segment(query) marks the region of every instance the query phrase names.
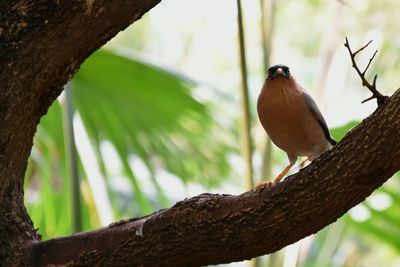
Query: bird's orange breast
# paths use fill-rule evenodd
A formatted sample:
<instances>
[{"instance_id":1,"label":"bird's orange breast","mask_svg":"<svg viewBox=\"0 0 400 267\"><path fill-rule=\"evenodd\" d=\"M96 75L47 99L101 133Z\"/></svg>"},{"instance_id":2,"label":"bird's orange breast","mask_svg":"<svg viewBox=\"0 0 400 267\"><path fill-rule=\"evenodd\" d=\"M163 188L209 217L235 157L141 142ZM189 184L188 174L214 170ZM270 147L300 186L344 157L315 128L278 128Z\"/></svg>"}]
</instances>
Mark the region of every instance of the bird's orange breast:
<instances>
[{"instance_id":1,"label":"bird's orange breast","mask_svg":"<svg viewBox=\"0 0 400 267\"><path fill-rule=\"evenodd\" d=\"M258 104L257 108L260 121L262 125L274 143L280 148L290 155L297 156L306 156L311 158L315 158L328 149L330 146L325 137L322 129L308 108L303 96L304 90L297 85L294 80L282 78L276 78L282 80L277 82L271 81L266 81L258 100Z\"/></svg>"}]
</instances>

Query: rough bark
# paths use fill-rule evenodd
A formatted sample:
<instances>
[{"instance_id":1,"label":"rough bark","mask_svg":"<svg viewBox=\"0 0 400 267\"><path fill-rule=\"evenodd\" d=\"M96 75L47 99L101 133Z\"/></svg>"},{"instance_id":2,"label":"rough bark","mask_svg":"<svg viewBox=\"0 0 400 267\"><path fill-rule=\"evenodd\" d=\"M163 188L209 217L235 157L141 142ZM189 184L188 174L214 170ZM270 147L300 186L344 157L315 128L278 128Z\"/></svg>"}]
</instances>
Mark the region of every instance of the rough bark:
<instances>
[{"instance_id":1,"label":"rough bark","mask_svg":"<svg viewBox=\"0 0 400 267\"><path fill-rule=\"evenodd\" d=\"M0 0L0 164L0 264L7 266L11 264L19 265L20 254L27 241L40 240L23 205L23 180L28 157L30 153L34 133L41 116L46 112L49 106L60 93L64 84L68 81L86 57L120 31L139 18L161 0L116 0L112 1L96 0L75 1L71 0Z\"/></svg>"},{"instance_id":2,"label":"rough bark","mask_svg":"<svg viewBox=\"0 0 400 267\"><path fill-rule=\"evenodd\" d=\"M336 220L352 207L361 202L400 168L400 91L397 92L350 133L330 151L324 154L307 167L278 184L264 189L250 191L238 196L205 194L180 202L171 208L157 212L149 216L122 222L94 231L37 243L33 247L30 260L42 265L51 264L98 265L169 266L197 266L238 261L273 252L304 237L316 232Z\"/></svg>"},{"instance_id":3,"label":"rough bark","mask_svg":"<svg viewBox=\"0 0 400 267\"><path fill-rule=\"evenodd\" d=\"M272 187L248 192L238 196L206 194L178 203L173 207L142 218L117 223L106 228L42 242L35 231L23 205L23 177L37 123L81 63L89 54L156 4L160 0L88 0L84 1L62 0L0 0L0 226L0 262L4 265L104 265L189 266L236 261L275 251L332 223L349 209L363 200L400 168L400 92L396 93L330 151L297 174Z\"/></svg>"}]
</instances>

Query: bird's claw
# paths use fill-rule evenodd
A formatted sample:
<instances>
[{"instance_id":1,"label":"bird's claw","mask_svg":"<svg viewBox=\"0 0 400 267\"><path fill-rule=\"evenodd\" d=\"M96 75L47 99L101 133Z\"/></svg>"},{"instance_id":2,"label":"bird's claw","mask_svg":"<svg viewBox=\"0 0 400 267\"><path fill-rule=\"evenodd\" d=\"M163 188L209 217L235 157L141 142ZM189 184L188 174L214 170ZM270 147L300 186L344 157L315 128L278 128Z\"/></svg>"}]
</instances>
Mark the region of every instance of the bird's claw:
<instances>
[{"instance_id":1,"label":"bird's claw","mask_svg":"<svg viewBox=\"0 0 400 267\"><path fill-rule=\"evenodd\" d=\"M275 182L267 181L268 182L263 182L257 183L255 188L258 189L267 187L271 186L275 184Z\"/></svg>"}]
</instances>

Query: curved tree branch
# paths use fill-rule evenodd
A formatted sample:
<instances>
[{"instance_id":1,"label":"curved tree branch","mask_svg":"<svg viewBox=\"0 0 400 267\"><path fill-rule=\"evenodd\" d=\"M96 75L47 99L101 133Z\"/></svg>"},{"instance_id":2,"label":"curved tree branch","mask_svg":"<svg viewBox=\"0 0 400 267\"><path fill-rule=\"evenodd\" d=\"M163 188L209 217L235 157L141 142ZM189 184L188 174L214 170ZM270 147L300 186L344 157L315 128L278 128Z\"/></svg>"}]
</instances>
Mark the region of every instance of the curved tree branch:
<instances>
[{"instance_id":1,"label":"curved tree branch","mask_svg":"<svg viewBox=\"0 0 400 267\"><path fill-rule=\"evenodd\" d=\"M290 176L282 182L270 187L247 192L238 196L226 195L204 194L178 203L170 209L162 210L146 217L120 222L105 228L68 237L55 239L34 244L30 253L30 261L36 262L40 265L53 264L92 265L102 264L109 265L130 264L136 266L195 266L238 261L273 252L300 239L318 231L336 220L351 208L361 202L380 186L400 168L400 107L400 91L397 92L369 117L344 137L340 143L298 173Z\"/></svg>"},{"instance_id":2,"label":"curved tree branch","mask_svg":"<svg viewBox=\"0 0 400 267\"><path fill-rule=\"evenodd\" d=\"M159 2L159 0L74 0L0 0L0 147L0 261L6 265L51 265L55 264L90 265L200 265L241 260L274 251L321 229L341 216L350 208L362 201L400 168L400 99L398 91L331 150L298 173L269 188L247 192L238 196L206 194L178 203L173 207L145 217L117 223L108 227L63 238L41 241L35 231L23 205L23 178L35 130L40 118L61 91L63 86L88 55Z\"/></svg>"},{"instance_id":3,"label":"curved tree branch","mask_svg":"<svg viewBox=\"0 0 400 267\"><path fill-rule=\"evenodd\" d=\"M32 147L33 136L41 116L46 113L49 106L61 92L64 84L69 80L85 58L107 41L140 17L151 8L157 4L160 0L55 0L0 0L0 139L0 264L7 266L19 266L20 254L27 241L40 239L33 226L24 206L23 197L23 180L28 158Z\"/></svg>"}]
</instances>

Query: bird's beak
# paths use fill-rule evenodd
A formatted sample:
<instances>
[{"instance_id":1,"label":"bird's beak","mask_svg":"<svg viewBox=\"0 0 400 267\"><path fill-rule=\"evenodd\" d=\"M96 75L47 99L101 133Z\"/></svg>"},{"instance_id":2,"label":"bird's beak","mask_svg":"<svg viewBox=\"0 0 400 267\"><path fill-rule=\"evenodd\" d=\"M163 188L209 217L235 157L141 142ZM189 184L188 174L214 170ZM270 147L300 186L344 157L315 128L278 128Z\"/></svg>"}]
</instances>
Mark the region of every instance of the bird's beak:
<instances>
[{"instance_id":1,"label":"bird's beak","mask_svg":"<svg viewBox=\"0 0 400 267\"><path fill-rule=\"evenodd\" d=\"M288 78L288 76L282 68L278 68L273 74L271 77L271 79L275 79L277 77L281 77Z\"/></svg>"}]
</instances>

